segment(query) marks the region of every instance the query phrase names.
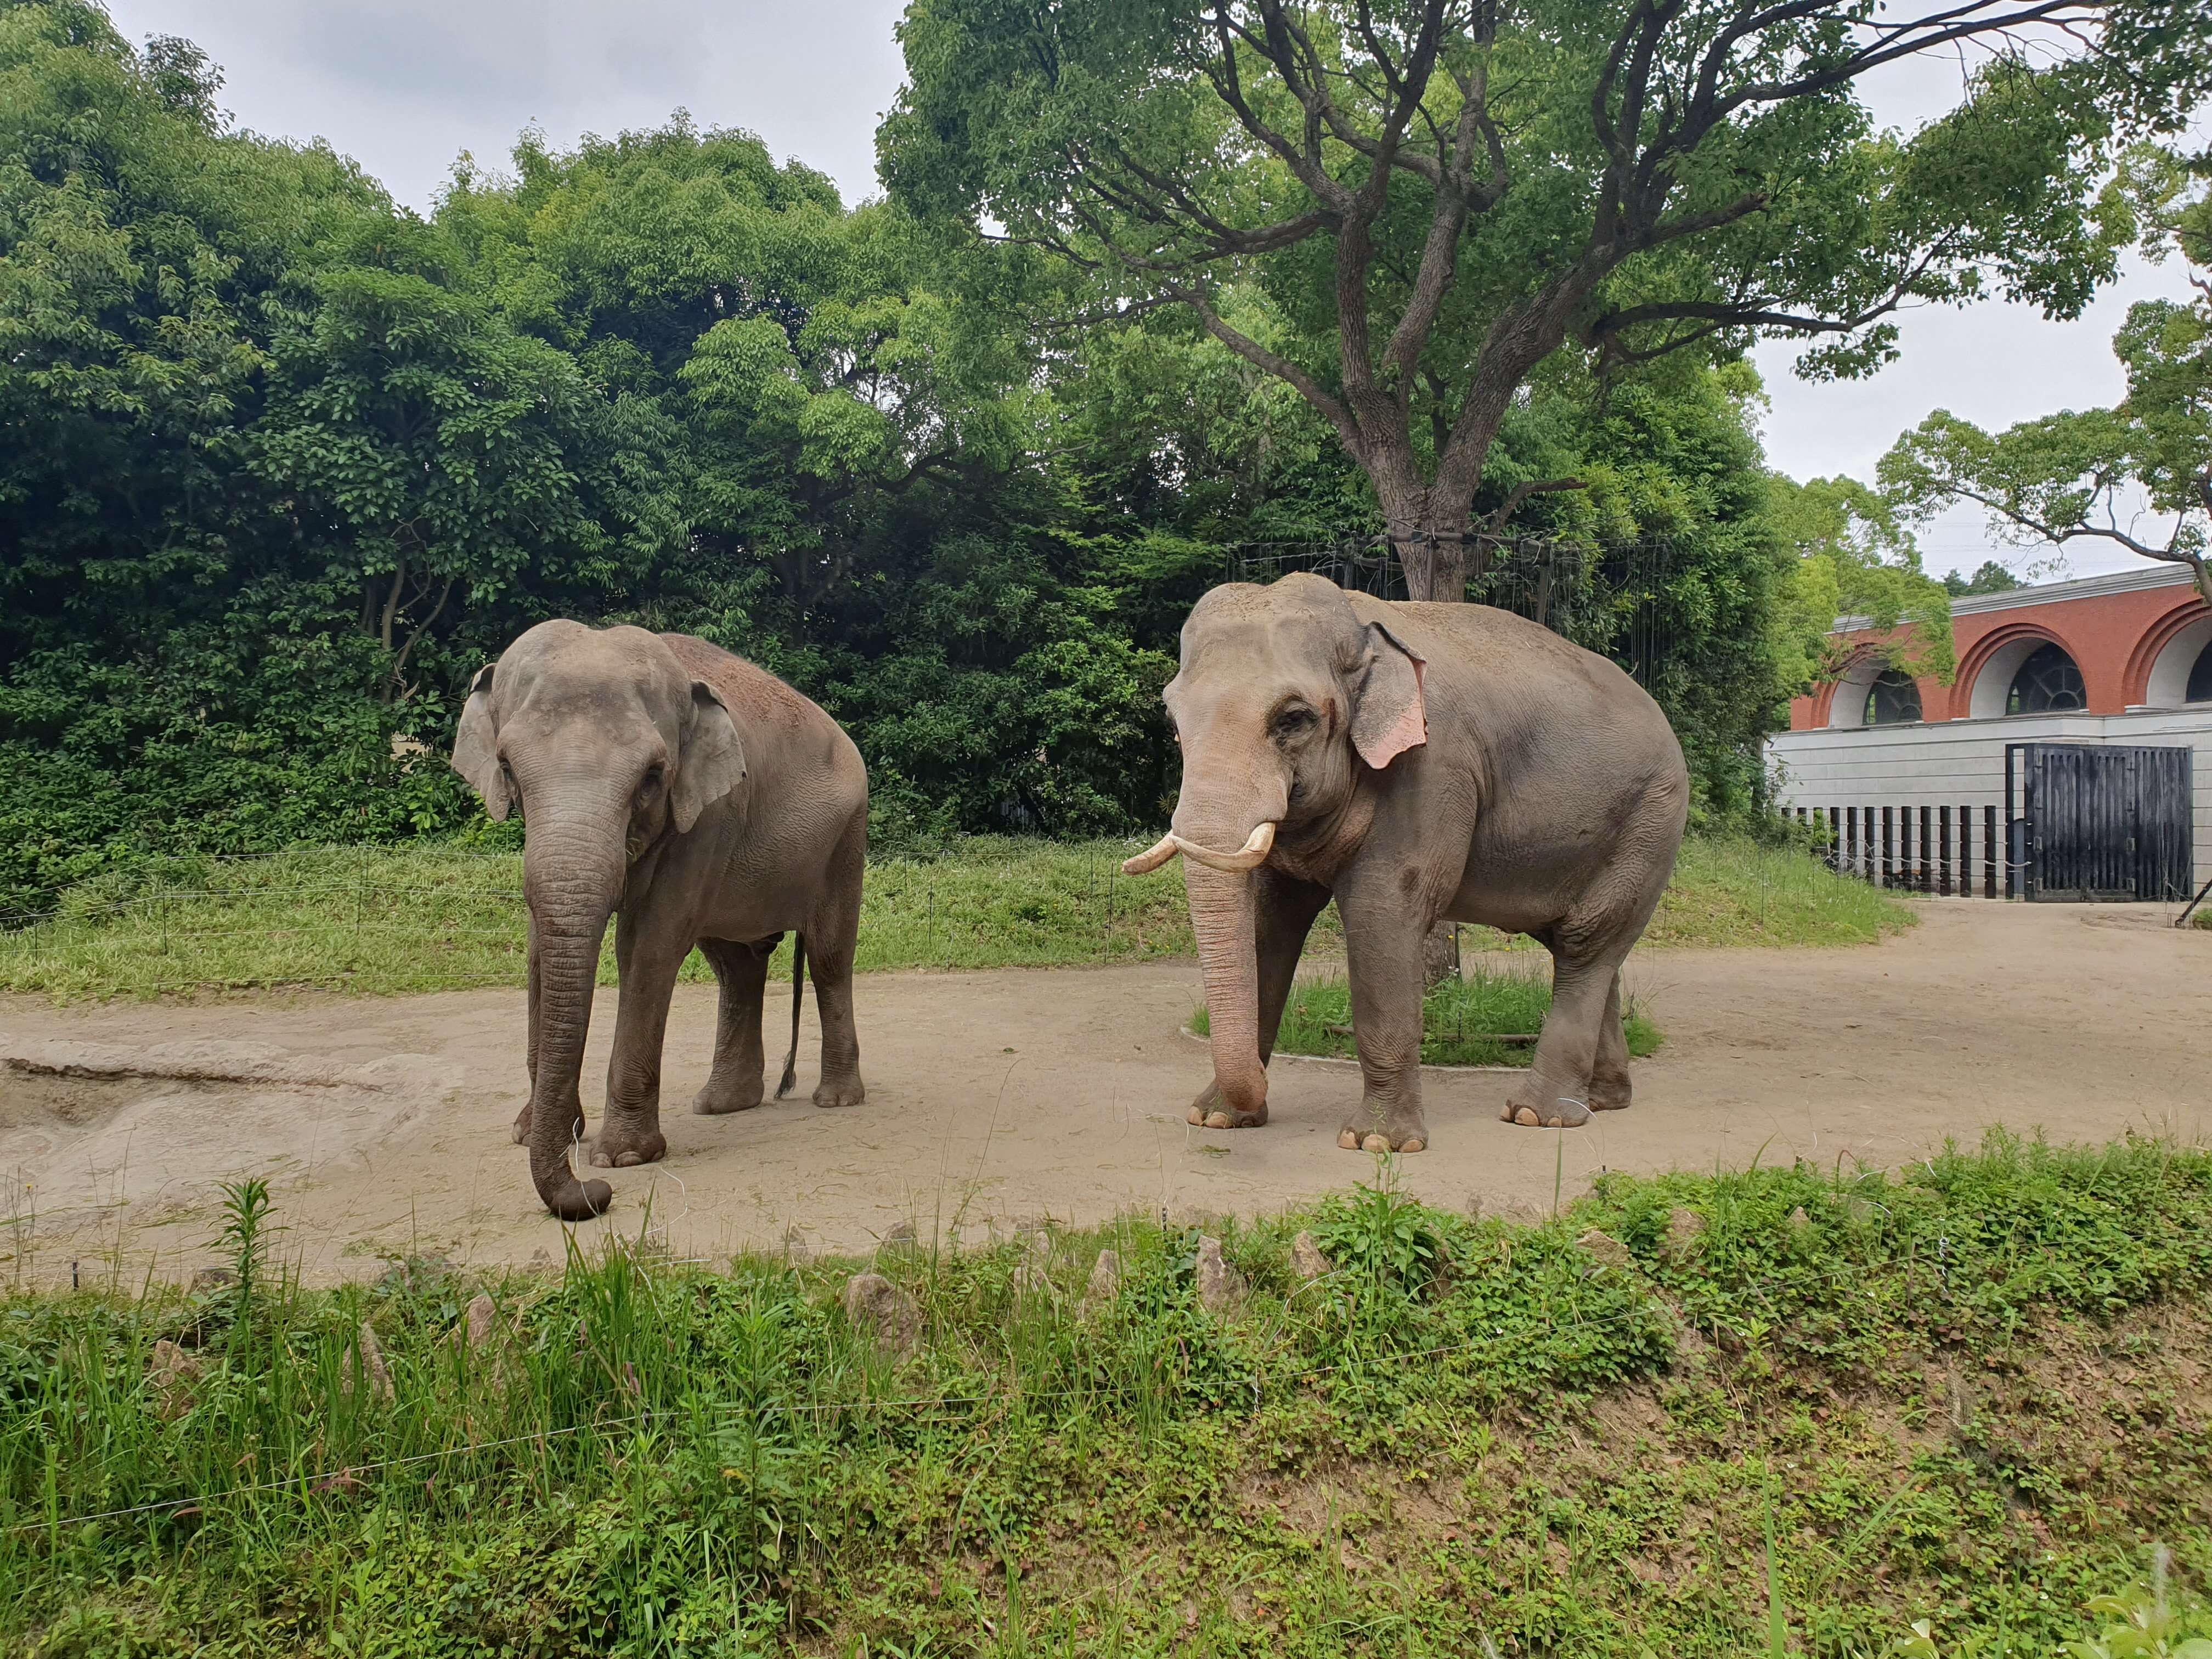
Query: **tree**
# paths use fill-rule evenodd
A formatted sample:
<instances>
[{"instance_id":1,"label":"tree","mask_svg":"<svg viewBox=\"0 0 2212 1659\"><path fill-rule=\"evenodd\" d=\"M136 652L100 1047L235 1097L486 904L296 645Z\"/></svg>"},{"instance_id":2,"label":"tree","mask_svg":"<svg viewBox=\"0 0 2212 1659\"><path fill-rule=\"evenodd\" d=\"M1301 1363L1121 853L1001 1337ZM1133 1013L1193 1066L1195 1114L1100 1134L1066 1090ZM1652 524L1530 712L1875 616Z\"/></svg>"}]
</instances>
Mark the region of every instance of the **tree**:
<instances>
[{"instance_id":1,"label":"tree","mask_svg":"<svg viewBox=\"0 0 2212 1659\"><path fill-rule=\"evenodd\" d=\"M2098 183L2106 129L2081 75L1993 59L1961 107L1908 139L1875 132L1852 88L1861 76L1905 57L2048 27L2096 33L2108 0L1961 0L1875 15L1847 0L1547 0L1517 8L1492 0L1139 0L1115 7L915 0L901 28L910 81L878 136L893 198L1091 273L1101 324L1180 305L1244 361L1296 388L1364 471L1417 597L1462 598L1472 511L1497 437L1538 365L1571 344L1609 368L1687 349L1726 356L1762 334L1817 338L1800 368L1816 375L1864 373L1894 352L1891 313L1907 301L1966 301L1995 289L2072 316L2112 270L2118 241ZM1522 479L1499 505L1506 514L1553 480ZM1264 307L1270 328L1238 320Z\"/></svg>"},{"instance_id":2,"label":"tree","mask_svg":"<svg viewBox=\"0 0 2212 1659\"><path fill-rule=\"evenodd\" d=\"M2015 591L2024 585L2005 565L1992 560L1984 562L1969 578L1953 569L1942 578L1943 587L1953 599Z\"/></svg>"},{"instance_id":3,"label":"tree","mask_svg":"<svg viewBox=\"0 0 2212 1659\"><path fill-rule=\"evenodd\" d=\"M1961 500L1984 507L1995 532L2021 544L2103 541L2143 557L2187 566L2207 603L2212 605L2212 563L2207 557L2208 534L2212 534L2212 151L2190 162L2164 148L2145 148L2130 158L2130 179L2143 211L2147 250L2158 258L2177 251L2191 269L2191 301L2154 300L2135 303L2112 345L2126 372L2127 396L2114 408L2063 412L1991 434L1942 410L1899 439L1881 464L1880 481L1899 511L1923 520ZM2165 524L2147 527L2132 505L2138 494Z\"/></svg>"},{"instance_id":4,"label":"tree","mask_svg":"<svg viewBox=\"0 0 2212 1659\"><path fill-rule=\"evenodd\" d=\"M1841 619L1890 635L1881 653L1893 669L1949 682L1957 663L1947 585L1926 576L1908 526L1879 493L1849 477L1814 479L1802 484L1776 474L1771 480L1770 520L1798 556L1796 567L1771 618L1771 635L1784 684L1794 694L1844 672L1857 647L1837 641L1832 631Z\"/></svg>"}]
</instances>

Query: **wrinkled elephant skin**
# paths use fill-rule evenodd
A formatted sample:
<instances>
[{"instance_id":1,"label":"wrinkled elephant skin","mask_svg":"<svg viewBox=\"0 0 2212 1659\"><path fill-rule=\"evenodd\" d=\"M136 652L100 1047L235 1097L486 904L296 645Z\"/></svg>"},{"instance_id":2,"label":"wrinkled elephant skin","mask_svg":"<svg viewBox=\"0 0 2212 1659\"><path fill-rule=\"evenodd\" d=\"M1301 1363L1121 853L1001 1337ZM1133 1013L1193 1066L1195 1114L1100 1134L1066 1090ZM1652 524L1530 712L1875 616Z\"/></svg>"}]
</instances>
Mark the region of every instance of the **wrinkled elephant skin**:
<instances>
[{"instance_id":1,"label":"wrinkled elephant skin","mask_svg":"<svg viewBox=\"0 0 2212 1659\"><path fill-rule=\"evenodd\" d=\"M1419 1077L1425 939L1440 921L1480 923L1535 937L1553 956L1553 999L1528 1073L1505 1105L1508 1122L1570 1128L1631 1099L1617 976L1669 879L1686 819L1689 781L1680 746L1656 703L1620 667L1529 621L1486 606L1379 601L1306 574L1265 586L1224 585L1204 596L1183 626L1179 671L1164 693L1183 755L1183 782L1170 835L1128 864L1135 874L1181 854L1203 973L1216 1077L1190 1109L1190 1122L1218 1130L1266 1124L1267 1067L1306 933L1332 896L1343 921L1364 1100L1339 1135L1347 1150L1412 1152L1427 1146Z\"/></svg>"},{"instance_id":2,"label":"wrinkled elephant skin","mask_svg":"<svg viewBox=\"0 0 2212 1659\"><path fill-rule=\"evenodd\" d=\"M621 1168L658 1160L666 1147L659 1123L661 1059L669 1001L682 963L696 945L716 970L721 994L714 1061L693 1109L723 1114L757 1106L763 1097L762 1012L767 963L784 933L798 934L795 978L811 963L823 1036L817 1105L851 1105L863 1099L850 988L866 857L867 785L865 764L847 734L818 706L751 664L695 637L553 620L532 629L474 677L451 759L497 820L520 805L526 823L525 890L530 913L528 1049L531 1097L516 1125L538 1194L556 1214L572 1221L604 1212L612 1198L608 1182L577 1178L570 1155L586 1133L578 1084L605 924L616 915L620 991L604 1121L588 1151L594 1165ZM792 1061L799 1030L794 983Z\"/></svg>"}]
</instances>

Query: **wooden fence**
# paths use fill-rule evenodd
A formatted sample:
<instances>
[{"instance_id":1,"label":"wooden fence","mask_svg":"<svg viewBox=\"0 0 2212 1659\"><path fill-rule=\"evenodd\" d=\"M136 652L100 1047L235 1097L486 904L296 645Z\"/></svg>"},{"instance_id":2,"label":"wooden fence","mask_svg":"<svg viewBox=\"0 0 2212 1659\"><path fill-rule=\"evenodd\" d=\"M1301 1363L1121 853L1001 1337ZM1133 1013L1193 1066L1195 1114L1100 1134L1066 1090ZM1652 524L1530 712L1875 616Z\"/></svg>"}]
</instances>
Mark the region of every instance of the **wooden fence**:
<instances>
[{"instance_id":1,"label":"wooden fence","mask_svg":"<svg viewBox=\"0 0 2212 1659\"><path fill-rule=\"evenodd\" d=\"M1877 886L1946 896L1980 896L1993 899L2006 896L2005 854L1997 806L1878 806L1799 807L1793 810L1798 823L1826 831L1828 841L1826 860L1838 872L1869 881Z\"/></svg>"}]
</instances>

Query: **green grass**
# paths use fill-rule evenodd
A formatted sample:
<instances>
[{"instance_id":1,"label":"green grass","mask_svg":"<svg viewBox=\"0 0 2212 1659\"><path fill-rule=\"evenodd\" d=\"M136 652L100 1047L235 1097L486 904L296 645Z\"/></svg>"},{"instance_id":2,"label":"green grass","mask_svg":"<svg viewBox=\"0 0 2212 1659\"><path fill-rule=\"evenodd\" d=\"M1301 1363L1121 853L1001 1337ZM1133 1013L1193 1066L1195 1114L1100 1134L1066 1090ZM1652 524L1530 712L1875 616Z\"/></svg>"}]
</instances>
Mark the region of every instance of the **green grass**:
<instances>
[{"instance_id":1,"label":"green grass","mask_svg":"<svg viewBox=\"0 0 2212 1659\"><path fill-rule=\"evenodd\" d=\"M526 982L526 916L520 893L520 855L440 842L386 848L307 849L265 858L155 860L73 887L53 914L0 930L0 991L40 992L58 998L181 995L280 987L390 994ZM1133 880L1117 870L1135 842L1058 843L1029 838L969 837L935 859L879 858L870 865L858 955L861 970L1070 965L1187 956L1193 951L1179 863ZM1648 936L1658 945L1863 943L1910 924L1910 910L1862 884L1840 879L1801 854L1736 841L1691 841ZM1316 924L1308 954L1326 958L1341 951L1334 906ZM600 980L614 982L611 930ZM685 976L709 976L696 954Z\"/></svg>"},{"instance_id":2,"label":"green grass","mask_svg":"<svg viewBox=\"0 0 2212 1659\"><path fill-rule=\"evenodd\" d=\"M2090 1606L2172 1555L2166 1637L2204 1627L2188 1595L2212 1574L2212 1434L2204 1425L2202 1359L2212 1328L2212 1155L2146 1140L2064 1151L1998 1138L1888 1176L1799 1166L1642 1181L1614 1176L1566 1215L1523 1225L1427 1208L1377 1183L1219 1236L1248 1292L1217 1314L1196 1297L1196 1233L1146 1218L1021 1243L880 1251L873 1265L914 1299L921 1340L909 1358L884 1356L847 1325L839 1293L854 1264L747 1258L702 1267L599 1245L558 1273L484 1281L499 1314L484 1349L453 1340L477 1284L437 1261L398 1261L377 1282L304 1291L286 1274L283 1215L240 1188L228 1243L243 1279L193 1294L106 1284L89 1262L82 1292L0 1297L0 1651L39 1659L125 1656L1364 1656L1731 1659L1782 1650L1834 1658L1922 1650L2044 1656L2132 1614ZM1085 1314L1079 1297L1102 1248L1121 1253L1119 1292ZM1302 1285L1288 1245L1309 1227L1337 1270ZM156 1343L178 1343L197 1371L165 1389L150 1373ZM388 1398L363 1370L364 1326L389 1367Z\"/></svg>"},{"instance_id":3,"label":"green grass","mask_svg":"<svg viewBox=\"0 0 2212 1659\"><path fill-rule=\"evenodd\" d=\"M1533 973L1492 970L1477 964L1461 979L1436 986L1424 999L1421 1063L1442 1066L1528 1066L1534 1057L1534 1042L1497 1042L1501 1036L1534 1036L1552 1004L1549 981ZM1340 975L1328 974L1297 983L1286 1006L1275 1045L1281 1053L1348 1058L1356 1055L1348 986ZM1640 1058L1656 1051L1662 1038L1657 1030L1632 1001L1625 1022L1630 1054ZM1193 1015L1192 1030L1202 1036L1211 1029L1202 1006Z\"/></svg>"}]
</instances>

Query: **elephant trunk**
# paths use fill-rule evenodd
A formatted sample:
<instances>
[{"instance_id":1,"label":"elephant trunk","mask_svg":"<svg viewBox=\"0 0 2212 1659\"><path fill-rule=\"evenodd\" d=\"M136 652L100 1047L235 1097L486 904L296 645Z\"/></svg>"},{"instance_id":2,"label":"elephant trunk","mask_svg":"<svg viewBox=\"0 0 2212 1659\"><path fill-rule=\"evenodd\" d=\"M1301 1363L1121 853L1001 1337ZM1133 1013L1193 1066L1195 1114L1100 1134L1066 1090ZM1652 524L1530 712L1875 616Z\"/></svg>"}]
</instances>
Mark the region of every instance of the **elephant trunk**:
<instances>
[{"instance_id":1,"label":"elephant trunk","mask_svg":"<svg viewBox=\"0 0 2212 1659\"><path fill-rule=\"evenodd\" d=\"M1256 827L1249 806L1185 800L1164 844L1183 857L1188 902L1203 974L1215 1079L1224 1104L1233 1113L1261 1117L1266 1109L1267 1082L1259 1042L1255 872L1272 849L1275 825L1286 805L1287 784L1267 788L1255 778L1249 793L1261 796L1272 810L1261 814Z\"/></svg>"},{"instance_id":2,"label":"elephant trunk","mask_svg":"<svg viewBox=\"0 0 2212 1659\"><path fill-rule=\"evenodd\" d=\"M604 1180L579 1181L570 1164L570 1152L582 1115L579 1081L593 1001L599 956L607 922L620 897L626 868L623 840L628 818L617 804L592 803L590 809L531 817L525 860L525 889L532 920L536 1042L529 1144L532 1184L550 1212L565 1221L580 1221L604 1212L611 1202L611 1187Z\"/></svg>"}]
</instances>

